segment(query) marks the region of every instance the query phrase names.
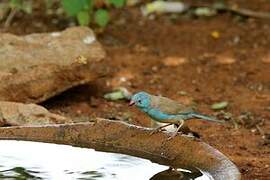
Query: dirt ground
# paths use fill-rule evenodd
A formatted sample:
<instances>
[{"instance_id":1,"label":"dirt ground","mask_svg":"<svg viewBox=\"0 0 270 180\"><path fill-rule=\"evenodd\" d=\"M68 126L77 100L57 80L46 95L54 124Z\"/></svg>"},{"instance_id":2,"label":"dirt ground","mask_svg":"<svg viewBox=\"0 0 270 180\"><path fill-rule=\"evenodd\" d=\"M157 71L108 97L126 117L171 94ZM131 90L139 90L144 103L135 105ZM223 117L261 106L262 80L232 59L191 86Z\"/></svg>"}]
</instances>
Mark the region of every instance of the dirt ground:
<instances>
[{"instance_id":1,"label":"dirt ground","mask_svg":"<svg viewBox=\"0 0 270 180\"><path fill-rule=\"evenodd\" d=\"M270 20L247 18L240 18L229 13L223 13L210 18L195 18L179 17L173 18L169 15L157 16L154 21L142 17L138 8L131 8L121 11L119 10L113 13L113 21L103 33L98 33L98 38L108 54L103 66L107 66L111 73L107 76L93 83L72 89L42 104L52 111L76 118L86 118L95 116L126 121L136 124L146 126L150 125L149 118L134 108L128 107L126 102L108 102L102 96L117 86L124 86L132 92L143 91L163 95L187 104L195 104L198 110L206 114L218 114L209 108L214 102L228 101L229 105L224 111L227 123L222 125L194 120L187 122L188 126L194 131L198 132L206 142L218 149L234 161L240 169L244 179L269 179L270 175L270 58ZM52 23L53 16L46 16L39 12L34 11L33 15L18 15L7 31L17 34L61 30L68 26L67 21L59 20L57 24ZM229 2L236 2L243 7L264 10L270 10L270 3L265 0L248 2L239 0Z\"/></svg>"}]
</instances>

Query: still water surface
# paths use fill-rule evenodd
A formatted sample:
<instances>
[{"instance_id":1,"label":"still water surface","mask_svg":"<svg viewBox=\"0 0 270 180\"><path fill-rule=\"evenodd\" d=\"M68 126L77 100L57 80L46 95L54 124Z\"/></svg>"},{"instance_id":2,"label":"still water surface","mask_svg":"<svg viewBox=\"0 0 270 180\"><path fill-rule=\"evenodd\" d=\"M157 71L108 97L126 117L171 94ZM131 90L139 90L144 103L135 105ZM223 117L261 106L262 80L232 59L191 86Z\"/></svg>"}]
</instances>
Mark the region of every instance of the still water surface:
<instances>
[{"instance_id":1,"label":"still water surface","mask_svg":"<svg viewBox=\"0 0 270 180\"><path fill-rule=\"evenodd\" d=\"M154 163L147 160L126 155L113 153L98 152L92 149L74 147L66 145L60 145L44 143L22 141L2 140L0 143L0 179L9 180L33 180L37 179L54 180L128 180L145 180L158 177L159 178L162 171L168 169L168 167ZM194 177L199 176L196 180L210 179L206 176L197 173Z\"/></svg>"}]
</instances>

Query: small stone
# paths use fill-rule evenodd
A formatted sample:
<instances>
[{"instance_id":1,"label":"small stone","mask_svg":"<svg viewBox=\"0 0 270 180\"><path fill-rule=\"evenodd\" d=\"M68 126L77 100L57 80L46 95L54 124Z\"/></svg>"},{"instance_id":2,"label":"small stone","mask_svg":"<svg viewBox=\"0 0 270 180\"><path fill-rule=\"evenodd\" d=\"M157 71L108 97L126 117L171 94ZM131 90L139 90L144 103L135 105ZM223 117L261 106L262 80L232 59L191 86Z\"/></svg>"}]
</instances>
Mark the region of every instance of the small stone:
<instances>
[{"instance_id":1,"label":"small stone","mask_svg":"<svg viewBox=\"0 0 270 180\"><path fill-rule=\"evenodd\" d=\"M263 63L270 64L270 52L269 54L262 58L262 60L261 60Z\"/></svg>"},{"instance_id":2,"label":"small stone","mask_svg":"<svg viewBox=\"0 0 270 180\"><path fill-rule=\"evenodd\" d=\"M153 72L157 72L159 68L156 66L154 66L151 68Z\"/></svg>"},{"instance_id":3,"label":"small stone","mask_svg":"<svg viewBox=\"0 0 270 180\"><path fill-rule=\"evenodd\" d=\"M76 63L81 64L87 64L87 58L81 55L79 56L75 59L75 61Z\"/></svg>"},{"instance_id":4,"label":"small stone","mask_svg":"<svg viewBox=\"0 0 270 180\"><path fill-rule=\"evenodd\" d=\"M211 109L216 110L226 109L225 108L230 104L226 101L221 101L223 102L214 103L211 107Z\"/></svg>"},{"instance_id":5,"label":"small stone","mask_svg":"<svg viewBox=\"0 0 270 180\"><path fill-rule=\"evenodd\" d=\"M84 43L87 44L91 44L96 40L95 36L88 35L90 36L86 36L83 40Z\"/></svg>"},{"instance_id":6,"label":"small stone","mask_svg":"<svg viewBox=\"0 0 270 180\"><path fill-rule=\"evenodd\" d=\"M234 45L235 44L238 44L240 41L240 37L239 36L235 36L232 41Z\"/></svg>"},{"instance_id":7,"label":"small stone","mask_svg":"<svg viewBox=\"0 0 270 180\"><path fill-rule=\"evenodd\" d=\"M121 70L123 71L119 71L115 76L108 84L109 84L113 87L116 88L120 86L127 85L125 84L130 84L130 80L134 79L135 77L133 73L127 70Z\"/></svg>"},{"instance_id":8,"label":"small stone","mask_svg":"<svg viewBox=\"0 0 270 180\"><path fill-rule=\"evenodd\" d=\"M52 32L51 35L53 37L58 37L62 34L59 32Z\"/></svg>"},{"instance_id":9,"label":"small stone","mask_svg":"<svg viewBox=\"0 0 270 180\"><path fill-rule=\"evenodd\" d=\"M163 62L164 65L170 67L176 67L183 64L187 62L187 59L183 57L168 57L164 59Z\"/></svg>"},{"instance_id":10,"label":"small stone","mask_svg":"<svg viewBox=\"0 0 270 180\"><path fill-rule=\"evenodd\" d=\"M186 96L187 94L187 92L185 91L179 91L176 93L182 96Z\"/></svg>"},{"instance_id":11,"label":"small stone","mask_svg":"<svg viewBox=\"0 0 270 180\"><path fill-rule=\"evenodd\" d=\"M145 46L139 44L135 45L134 50L134 51L140 53L144 53L148 51L148 48Z\"/></svg>"},{"instance_id":12,"label":"small stone","mask_svg":"<svg viewBox=\"0 0 270 180\"><path fill-rule=\"evenodd\" d=\"M215 39L219 39L220 37L220 33L217 31L213 31L212 33L211 31L211 36Z\"/></svg>"},{"instance_id":13,"label":"small stone","mask_svg":"<svg viewBox=\"0 0 270 180\"><path fill-rule=\"evenodd\" d=\"M251 132L254 133L258 130L255 129L251 129Z\"/></svg>"},{"instance_id":14,"label":"small stone","mask_svg":"<svg viewBox=\"0 0 270 180\"><path fill-rule=\"evenodd\" d=\"M233 58L228 56L218 56L217 58L217 62L221 64L227 65L235 63L237 61Z\"/></svg>"}]
</instances>

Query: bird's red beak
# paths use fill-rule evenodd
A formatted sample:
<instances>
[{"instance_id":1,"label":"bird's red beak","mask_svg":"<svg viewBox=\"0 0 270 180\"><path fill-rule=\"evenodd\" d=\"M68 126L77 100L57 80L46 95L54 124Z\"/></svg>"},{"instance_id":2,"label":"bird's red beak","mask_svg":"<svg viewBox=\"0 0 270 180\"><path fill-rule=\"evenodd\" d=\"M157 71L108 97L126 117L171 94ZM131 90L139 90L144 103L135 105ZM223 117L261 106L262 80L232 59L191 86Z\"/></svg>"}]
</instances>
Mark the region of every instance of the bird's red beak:
<instances>
[{"instance_id":1,"label":"bird's red beak","mask_svg":"<svg viewBox=\"0 0 270 180\"><path fill-rule=\"evenodd\" d=\"M135 102L131 100L129 104L129 106L131 106L135 104Z\"/></svg>"}]
</instances>

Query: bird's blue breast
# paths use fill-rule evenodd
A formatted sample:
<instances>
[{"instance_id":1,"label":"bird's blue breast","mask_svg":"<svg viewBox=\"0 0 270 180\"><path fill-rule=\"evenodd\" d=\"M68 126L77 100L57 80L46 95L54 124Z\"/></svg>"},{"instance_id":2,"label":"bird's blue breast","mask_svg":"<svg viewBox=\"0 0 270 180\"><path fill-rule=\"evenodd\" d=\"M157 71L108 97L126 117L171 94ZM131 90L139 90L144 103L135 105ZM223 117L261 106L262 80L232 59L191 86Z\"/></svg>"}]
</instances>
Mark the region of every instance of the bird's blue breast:
<instances>
[{"instance_id":1,"label":"bird's blue breast","mask_svg":"<svg viewBox=\"0 0 270 180\"><path fill-rule=\"evenodd\" d=\"M162 121L175 118L175 115L169 115L160 111L161 110L156 109L152 108L154 109L151 109L148 111L147 112L148 115L155 120L162 122Z\"/></svg>"}]
</instances>

